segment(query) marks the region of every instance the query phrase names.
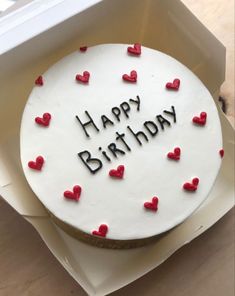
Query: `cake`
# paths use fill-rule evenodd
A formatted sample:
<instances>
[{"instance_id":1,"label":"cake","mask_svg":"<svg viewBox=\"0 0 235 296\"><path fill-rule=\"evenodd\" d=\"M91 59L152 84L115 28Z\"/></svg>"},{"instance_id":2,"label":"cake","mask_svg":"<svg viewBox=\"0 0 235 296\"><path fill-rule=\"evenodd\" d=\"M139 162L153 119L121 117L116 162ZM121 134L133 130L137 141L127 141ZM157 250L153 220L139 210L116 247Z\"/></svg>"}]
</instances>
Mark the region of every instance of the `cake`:
<instances>
[{"instance_id":1,"label":"cake","mask_svg":"<svg viewBox=\"0 0 235 296\"><path fill-rule=\"evenodd\" d=\"M184 221L205 201L215 181L220 168L223 154L221 128L218 113L212 97L201 81L185 66L173 58L159 51L136 44L132 45L118 44L104 44L91 47L82 47L77 51L63 58L38 77L26 104L22 118L20 137L21 159L24 174L32 190L48 211L53 222L72 236L96 246L111 248L127 248L141 246L154 240Z\"/></svg>"}]
</instances>

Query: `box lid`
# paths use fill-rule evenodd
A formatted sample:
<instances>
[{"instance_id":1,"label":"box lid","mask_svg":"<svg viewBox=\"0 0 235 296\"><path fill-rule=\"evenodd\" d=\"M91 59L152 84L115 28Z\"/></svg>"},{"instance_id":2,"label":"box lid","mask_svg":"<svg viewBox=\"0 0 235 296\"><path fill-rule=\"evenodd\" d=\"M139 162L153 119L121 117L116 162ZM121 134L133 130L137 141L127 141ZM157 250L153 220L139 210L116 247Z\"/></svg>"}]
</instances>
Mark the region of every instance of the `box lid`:
<instances>
[{"instance_id":1,"label":"box lid","mask_svg":"<svg viewBox=\"0 0 235 296\"><path fill-rule=\"evenodd\" d=\"M102 0L82 0L78 1L68 0L50 0L46 1L42 0L36 0L6 15L0 19L0 55L4 53L30 39L62 22L71 17L87 9L87 8L100 2Z\"/></svg>"}]
</instances>

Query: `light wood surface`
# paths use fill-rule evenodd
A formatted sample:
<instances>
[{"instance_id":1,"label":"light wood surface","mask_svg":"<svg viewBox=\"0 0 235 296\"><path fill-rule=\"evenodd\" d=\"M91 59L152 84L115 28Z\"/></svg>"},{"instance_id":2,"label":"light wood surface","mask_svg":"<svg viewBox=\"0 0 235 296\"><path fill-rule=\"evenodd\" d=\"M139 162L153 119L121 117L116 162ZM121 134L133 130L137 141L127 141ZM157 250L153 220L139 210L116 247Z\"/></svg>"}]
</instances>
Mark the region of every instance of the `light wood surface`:
<instances>
[{"instance_id":1,"label":"light wood surface","mask_svg":"<svg viewBox=\"0 0 235 296\"><path fill-rule=\"evenodd\" d=\"M123 296L127 295L160 296L234 296L234 210L231 210L209 230L193 241L179 250L163 264L145 276L122 289L113 293L112 296ZM44 295L55 296L66 296L70 295L85 296L86 294L82 289L68 274L53 256L30 224L29 224L2 200L0 198L0 296L39 296ZM226 100L228 104L228 118L232 123L234 118L234 0L229 0L182 0L217 37L227 47L227 64L226 81L221 90L221 94Z\"/></svg>"}]
</instances>

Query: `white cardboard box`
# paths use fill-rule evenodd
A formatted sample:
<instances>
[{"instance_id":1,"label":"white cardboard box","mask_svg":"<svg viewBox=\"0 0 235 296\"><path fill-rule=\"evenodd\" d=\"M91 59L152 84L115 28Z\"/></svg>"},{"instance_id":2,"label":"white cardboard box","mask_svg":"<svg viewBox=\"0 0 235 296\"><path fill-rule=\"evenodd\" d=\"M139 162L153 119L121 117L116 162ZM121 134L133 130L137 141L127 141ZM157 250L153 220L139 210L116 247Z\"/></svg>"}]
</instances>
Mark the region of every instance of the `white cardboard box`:
<instances>
[{"instance_id":1,"label":"white cardboard box","mask_svg":"<svg viewBox=\"0 0 235 296\"><path fill-rule=\"evenodd\" d=\"M175 57L192 70L205 84L216 100L220 86L224 80L225 64L225 48L187 9L180 1L176 0L72 0L37 0L0 19L0 195L17 211L34 226L52 252L65 268L86 291L90 295L105 295L131 282L159 265L179 248L199 235L211 226L227 212L234 204L233 168L234 130L220 111L224 140L225 156L221 170L216 183L206 202L202 205L200 209L182 224L170 232L154 244L141 248L123 251L98 249L75 240L56 227L49 218L44 208L29 188L22 172L19 155L19 131L21 115L35 78L62 57L84 45L92 45L100 43L130 43L139 42L146 46L160 50Z\"/></svg>"}]
</instances>

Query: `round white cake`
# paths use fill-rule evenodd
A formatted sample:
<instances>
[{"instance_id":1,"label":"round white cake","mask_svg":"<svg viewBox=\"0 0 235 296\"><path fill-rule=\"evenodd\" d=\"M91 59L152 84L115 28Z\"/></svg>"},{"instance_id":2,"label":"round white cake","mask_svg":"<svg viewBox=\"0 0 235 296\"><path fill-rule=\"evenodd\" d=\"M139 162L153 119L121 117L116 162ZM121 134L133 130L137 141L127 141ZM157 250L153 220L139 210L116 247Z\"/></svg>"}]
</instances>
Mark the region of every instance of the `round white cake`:
<instances>
[{"instance_id":1,"label":"round white cake","mask_svg":"<svg viewBox=\"0 0 235 296\"><path fill-rule=\"evenodd\" d=\"M189 69L173 58L163 53L140 45L106 44L88 48L84 47L60 60L45 73L37 78L24 110L21 127L21 160L26 179L34 192L47 209L56 222L70 233L82 239L86 237L89 242L107 246L109 241L113 242L112 247L129 244L133 241L136 245L171 229L183 221L195 211L207 197L214 183L221 164L222 148L221 128L218 113L212 97L204 85Z\"/></svg>"}]
</instances>

